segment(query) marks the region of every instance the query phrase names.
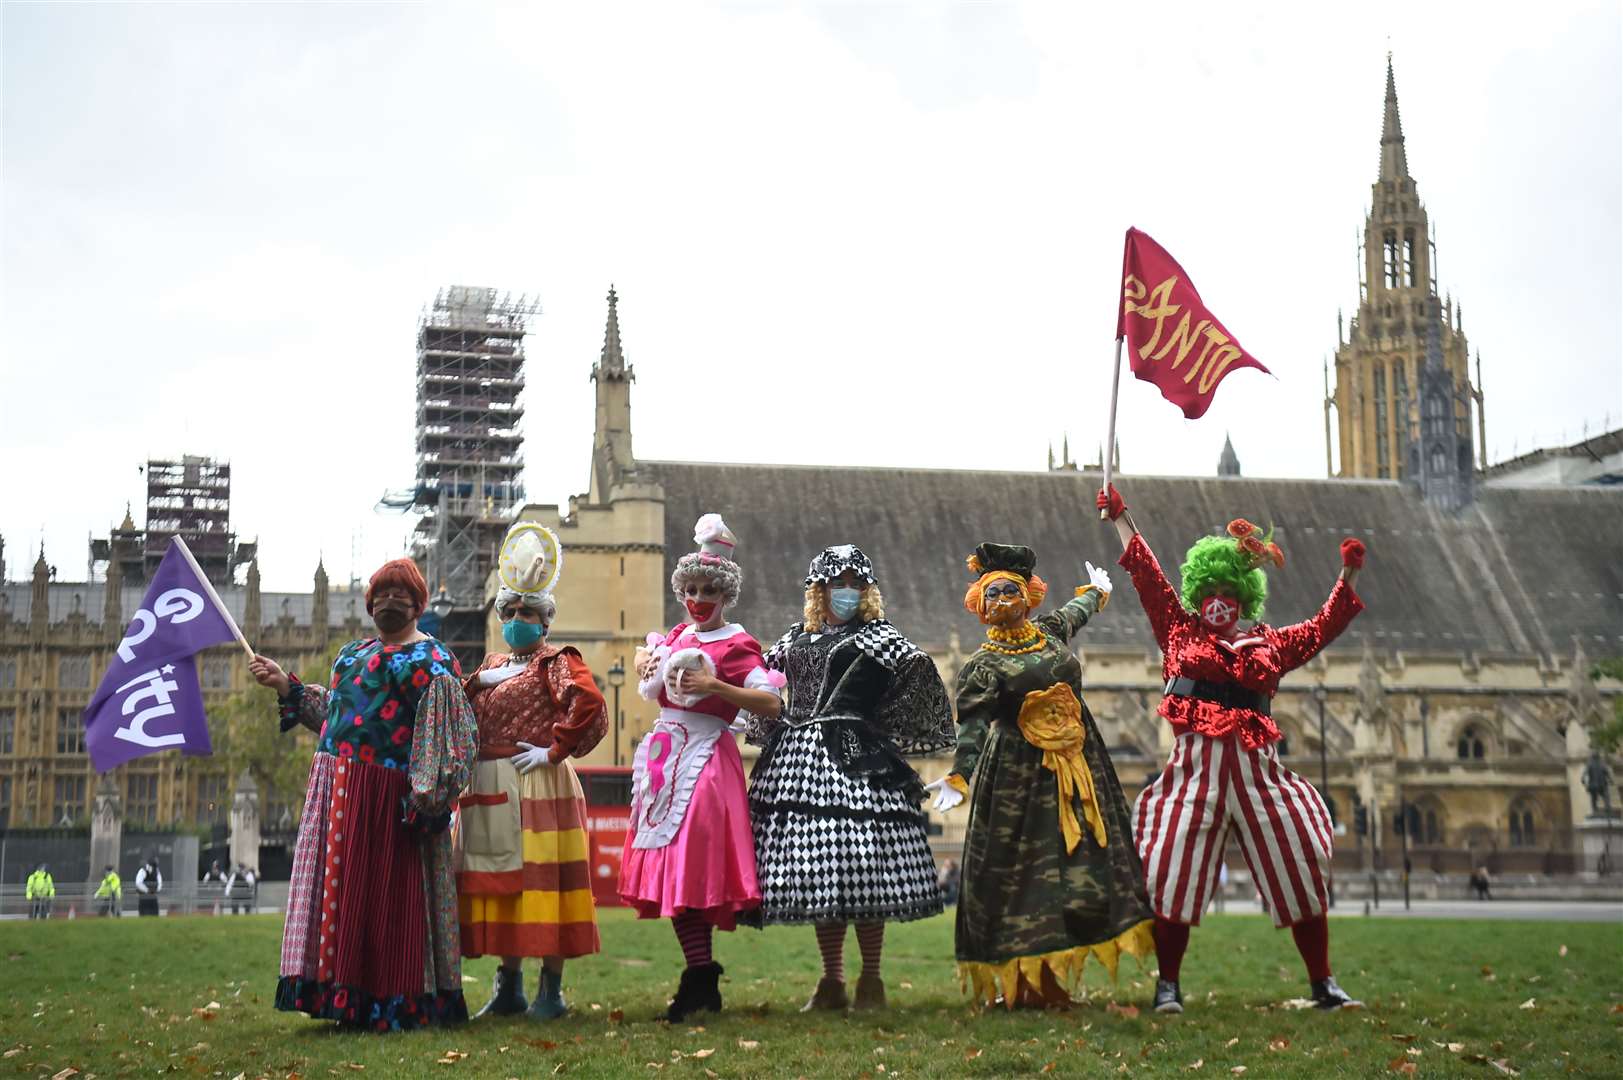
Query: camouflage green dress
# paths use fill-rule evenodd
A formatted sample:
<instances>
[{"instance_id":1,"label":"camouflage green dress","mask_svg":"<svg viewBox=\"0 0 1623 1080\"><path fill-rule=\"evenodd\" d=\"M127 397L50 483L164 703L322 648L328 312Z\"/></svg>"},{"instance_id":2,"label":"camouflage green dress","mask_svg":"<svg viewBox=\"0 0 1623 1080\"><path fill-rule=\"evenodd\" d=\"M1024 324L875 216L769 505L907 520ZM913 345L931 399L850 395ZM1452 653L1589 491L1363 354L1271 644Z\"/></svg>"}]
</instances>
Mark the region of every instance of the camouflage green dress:
<instances>
[{"instance_id":1,"label":"camouflage green dress","mask_svg":"<svg viewBox=\"0 0 1623 1080\"><path fill-rule=\"evenodd\" d=\"M1121 951L1140 957L1153 953L1150 909L1131 827L1130 813L1102 738L1081 699L1081 666L1069 648L1069 640L1102 605L1100 592L1089 589L1055 611L1034 620L1046 639L1037 651L1021 654L1002 653L984 645L966 662L957 679L958 740L953 772L973 784L962 868L962 889L957 911L956 950L961 976L980 1002L991 1003L1001 996L1012 1008L1021 974L1036 989L1046 965L1061 985L1073 988L1090 953L1114 973ZM1060 784L1042 749L1027 739L1021 719L1035 700L1070 697L1058 684L1066 684L1079 706L1085 772L1077 786L1092 788L1091 799L1073 789L1068 800L1073 817L1091 822L1070 851L1062 826Z\"/></svg>"}]
</instances>

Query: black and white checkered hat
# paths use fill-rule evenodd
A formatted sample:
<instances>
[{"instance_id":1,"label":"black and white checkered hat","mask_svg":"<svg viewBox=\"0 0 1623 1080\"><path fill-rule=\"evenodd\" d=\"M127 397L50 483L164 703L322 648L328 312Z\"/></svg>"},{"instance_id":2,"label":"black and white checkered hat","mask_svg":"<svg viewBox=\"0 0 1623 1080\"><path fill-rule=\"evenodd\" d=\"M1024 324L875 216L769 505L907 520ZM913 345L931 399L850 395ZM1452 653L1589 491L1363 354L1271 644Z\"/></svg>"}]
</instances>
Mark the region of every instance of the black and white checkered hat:
<instances>
[{"instance_id":1,"label":"black and white checkered hat","mask_svg":"<svg viewBox=\"0 0 1623 1080\"><path fill-rule=\"evenodd\" d=\"M854 545L844 544L826 548L811 560L805 584L824 583L837 577L847 570L852 570L868 584L875 584L873 565L867 555Z\"/></svg>"}]
</instances>

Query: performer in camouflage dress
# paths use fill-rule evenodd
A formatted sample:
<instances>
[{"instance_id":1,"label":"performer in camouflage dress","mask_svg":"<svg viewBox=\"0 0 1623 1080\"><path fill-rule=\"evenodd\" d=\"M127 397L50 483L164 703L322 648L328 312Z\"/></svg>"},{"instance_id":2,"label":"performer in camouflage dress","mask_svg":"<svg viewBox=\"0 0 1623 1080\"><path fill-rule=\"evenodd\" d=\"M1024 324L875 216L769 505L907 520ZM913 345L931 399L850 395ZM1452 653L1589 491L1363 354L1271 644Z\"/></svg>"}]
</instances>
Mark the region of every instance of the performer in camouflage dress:
<instances>
[{"instance_id":1,"label":"performer in camouflage dress","mask_svg":"<svg viewBox=\"0 0 1623 1080\"><path fill-rule=\"evenodd\" d=\"M1068 642L1109 600L1108 574L1089 565L1090 583L1060 609L1033 621L1028 617L1047 593L1030 548L983 542L967 562L976 579L966 593L964 605L987 626L988 639L964 665L957 680L958 746L952 773L931 785L937 809L950 810L970 794L968 782L974 779L956 924L956 953L962 978L979 1004L1001 1001L1007 1006L1065 1006L1090 954L1104 962L1113 975L1122 951L1141 958L1153 952L1152 923L1128 808L1102 738L1081 698L1081 668Z\"/></svg>"},{"instance_id":2,"label":"performer in camouflage dress","mask_svg":"<svg viewBox=\"0 0 1623 1080\"><path fill-rule=\"evenodd\" d=\"M853 1002L858 1010L885 1006L880 966L885 922L913 920L939 914L944 908L925 826L923 783L901 755L934 753L953 744L951 708L935 664L884 618L883 603L870 559L854 544L826 548L812 560L806 581L804 616L765 655L767 667L785 673L790 702L779 718L751 717L746 738L764 748L750 778L749 801L765 923L814 923L825 972L805 1009L843 1010L850 1003L844 981L844 944L848 922L854 922L863 964Z\"/></svg>"}]
</instances>

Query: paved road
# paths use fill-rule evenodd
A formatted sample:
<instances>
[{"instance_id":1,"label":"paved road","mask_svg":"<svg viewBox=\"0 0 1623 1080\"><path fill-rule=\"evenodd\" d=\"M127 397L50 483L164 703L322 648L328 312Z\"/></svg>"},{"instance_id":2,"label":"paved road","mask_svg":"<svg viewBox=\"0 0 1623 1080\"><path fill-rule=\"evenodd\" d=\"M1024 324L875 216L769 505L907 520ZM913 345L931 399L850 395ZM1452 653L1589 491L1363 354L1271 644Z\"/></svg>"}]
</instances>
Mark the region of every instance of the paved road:
<instances>
[{"instance_id":1,"label":"paved road","mask_svg":"<svg viewBox=\"0 0 1623 1080\"><path fill-rule=\"evenodd\" d=\"M1383 892L1381 906L1368 912L1371 917L1396 918L1499 919L1537 921L1610 922L1623 926L1623 904L1598 902L1537 901L1512 900L1496 901L1457 901L1413 900L1409 910L1405 911L1400 894L1394 902ZM1339 901L1332 914L1338 916L1364 917L1363 900ZM1261 905L1253 901L1229 901L1225 909L1226 913L1261 914Z\"/></svg>"}]
</instances>

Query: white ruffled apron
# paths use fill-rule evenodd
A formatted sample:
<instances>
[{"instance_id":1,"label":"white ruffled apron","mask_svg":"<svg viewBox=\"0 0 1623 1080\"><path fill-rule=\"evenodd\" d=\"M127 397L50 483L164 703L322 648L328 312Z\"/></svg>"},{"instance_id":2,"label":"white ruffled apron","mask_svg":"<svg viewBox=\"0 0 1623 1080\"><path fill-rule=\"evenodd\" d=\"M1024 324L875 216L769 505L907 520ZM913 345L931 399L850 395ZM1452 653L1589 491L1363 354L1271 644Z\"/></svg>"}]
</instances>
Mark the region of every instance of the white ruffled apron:
<instances>
[{"instance_id":1,"label":"white ruffled apron","mask_svg":"<svg viewBox=\"0 0 1623 1080\"><path fill-rule=\"evenodd\" d=\"M633 798L631 814L635 835L632 846L638 849L657 849L668 845L679 831L699 777L713 753L718 739L729 730L729 722L711 715L664 707L652 730L639 745L633 760Z\"/></svg>"}]
</instances>

